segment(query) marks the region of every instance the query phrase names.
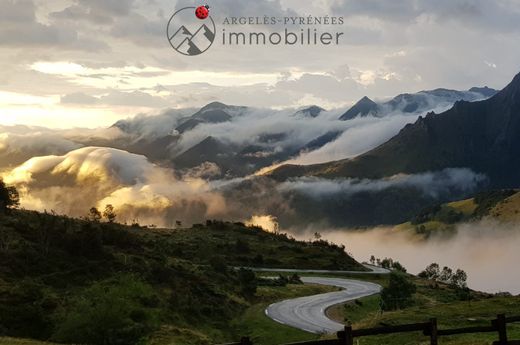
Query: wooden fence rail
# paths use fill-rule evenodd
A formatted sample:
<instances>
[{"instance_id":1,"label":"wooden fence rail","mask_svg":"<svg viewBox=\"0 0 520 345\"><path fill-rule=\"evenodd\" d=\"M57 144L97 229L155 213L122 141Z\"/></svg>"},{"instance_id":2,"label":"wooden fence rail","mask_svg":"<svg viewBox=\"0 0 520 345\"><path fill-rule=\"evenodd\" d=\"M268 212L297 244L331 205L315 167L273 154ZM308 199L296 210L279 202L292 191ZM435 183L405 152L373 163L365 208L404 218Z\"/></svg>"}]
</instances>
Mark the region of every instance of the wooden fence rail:
<instances>
[{"instance_id":1,"label":"wooden fence rail","mask_svg":"<svg viewBox=\"0 0 520 345\"><path fill-rule=\"evenodd\" d=\"M496 332L499 340L494 342L493 345L520 345L520 341L514 341L508 340L507 331L507 324L511 323L520 322L520 316L508 317L501 313L497 318L491 321L490 326L482 326L447 329L438 329L437 324L437 319L433 318L428 322L422 323L388 326L364 329L359 329L353 330L351 326L345 326L344 330L337 333L337 339L322 340L292 343L283 345L354 345L354 339L362 337L387 334L392 334L410 332L422 332L424 336L429 336L431 345L438 345L439 337L453 335L480 333L492 333ZM254 345L250 338L245 337L239 342L225 345Z\"/></svg>"}]
</instances>

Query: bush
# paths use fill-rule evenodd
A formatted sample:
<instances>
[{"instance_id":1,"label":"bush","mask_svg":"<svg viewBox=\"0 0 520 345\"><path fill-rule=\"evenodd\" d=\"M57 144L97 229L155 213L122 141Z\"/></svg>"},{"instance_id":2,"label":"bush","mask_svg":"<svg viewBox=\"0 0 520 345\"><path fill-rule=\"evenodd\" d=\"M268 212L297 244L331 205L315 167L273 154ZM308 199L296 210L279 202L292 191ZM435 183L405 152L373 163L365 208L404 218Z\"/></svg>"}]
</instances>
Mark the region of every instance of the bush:
<instances>
[{"instance_id":1,"label":"bush","mask_svg":"<svg viewBox=\"0 0 520 345\"><path fill-rule=\"evenodd\" d=\"M257 281L255 273L253 271L245 269L240 269L238 272L238 277L240 285L240 291L244 296L248 298L252 298L255 294L257 289Z\"/></svg>"},{"instance_id":2,"label":"bush","mask_svg":"<svg viewBox=\"0 0 520 345\"><path fill-rule=\"evenodd\" d=\"M56 306L54 303L50 303L51 298L46 295L42 286L31 280L26 279L7 289L0 289L0 334L16 337L29 337L39 339L46 339L50 334L50 330L52 325L51 320L48 316Z\"/></svg>"},{"instance_id":3,"label":"bush","mask_svg":"<svg viewBox=\"0 0 520 345\"><path fill-rule=\"evenodd\" d=\"M151 287L132 275L125 275L110 281L96 283L69 301L70 306L61 318L62 319L53 337L55 341L71 343L85 343L97 345L111 345L136 344L147 334L155 328L155 310L147 306L149 301L154 299L154 294Z\"/></svg>"},{"instance_id":4,"label":"bush","mask_svg":"<svg viewBox=\"0 0 520 345\"><path fill-rule=\"evenodd\" d=\"M405 274L394 270L390 275L389 281L389 285L383 289L381 294L382 308L384 310L396 310L405 308L413 304L413 295L416 291L416 287L414 283L410 281Z\"/></svg>"}]
</instances>

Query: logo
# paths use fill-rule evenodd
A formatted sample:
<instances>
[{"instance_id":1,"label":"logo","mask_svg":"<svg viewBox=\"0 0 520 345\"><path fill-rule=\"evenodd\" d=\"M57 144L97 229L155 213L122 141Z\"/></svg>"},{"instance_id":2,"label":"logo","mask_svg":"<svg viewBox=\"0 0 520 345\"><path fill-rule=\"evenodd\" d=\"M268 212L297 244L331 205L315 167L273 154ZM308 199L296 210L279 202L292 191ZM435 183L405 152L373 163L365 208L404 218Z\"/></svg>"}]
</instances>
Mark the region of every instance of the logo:
<instances>
[{"instance_id":1,"label":"logo","mask_svg":"<svg viewBox=\"0 0 520 345\"><path fill-rule=\"evenodd\" d=\"M179 10L173 14L168 23L167 30L167 37L172 48L181 54L188 56L194 56L202 54L209 49L215 40L216 28L214 21L210 15L208 6L201 6L197 7L186 7Z\"/></svg>"}]
</instances>

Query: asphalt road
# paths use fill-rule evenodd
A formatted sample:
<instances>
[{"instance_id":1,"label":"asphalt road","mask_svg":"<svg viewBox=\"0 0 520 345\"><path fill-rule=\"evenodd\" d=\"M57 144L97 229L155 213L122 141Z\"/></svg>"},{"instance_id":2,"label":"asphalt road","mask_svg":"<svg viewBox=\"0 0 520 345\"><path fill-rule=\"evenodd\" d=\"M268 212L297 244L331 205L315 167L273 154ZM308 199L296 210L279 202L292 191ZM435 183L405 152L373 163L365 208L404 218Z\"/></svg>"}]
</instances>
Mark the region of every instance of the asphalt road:
<instances>
[{"instance_id":1,"label":"asphalt road","mask_svg":"<svg viewBox=\"0 0 520 345\"><path fill-rule=\"evenodd\" d=\"M371 271L348 271L326 270L318 270L296 269L288 269L266 268L251 268L247 267L247 268L257 272L282 272L286 273L290 272L311 273L325 274L329 273L348 274L387 274L391 272L389 270L381 267L365 264L363 265Z\"/></svg>"},{"instance_id":2,"label":"asphalt road","mask_svg":"<svg viewBox=\"0 0 520 345\"><path fill-rule=\"evenodd\" d=\"M326 309L334 305L379 293L381 289L380 285L368 282L339 278L311 277L302 277L301 280L305 283L326 285L339 287L345 290L287 300L270 305L265 311L266 315L277 322L309 332L314 333L333 333L343 329L345 326L328 318L325 314Z\"/></svg>"}]
</instances>

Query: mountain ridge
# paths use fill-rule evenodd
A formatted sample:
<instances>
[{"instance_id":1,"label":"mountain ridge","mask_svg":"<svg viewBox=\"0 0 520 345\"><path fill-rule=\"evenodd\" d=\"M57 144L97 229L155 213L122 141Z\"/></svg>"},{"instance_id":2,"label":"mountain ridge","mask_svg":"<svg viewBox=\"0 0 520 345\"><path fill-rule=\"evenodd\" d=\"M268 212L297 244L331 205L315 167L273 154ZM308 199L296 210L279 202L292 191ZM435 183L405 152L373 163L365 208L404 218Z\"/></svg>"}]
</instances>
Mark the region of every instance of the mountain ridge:
<instances>
[{"instance_id":1,"label":"mountain ridge","mask_svg":"<svg viewBox=\"0 0 520 345\"><path fill-rule=\"evenodd\" d=\"M342 177L357 178L380 178L402 173L412 174L452 167L466 167L487 175L492 186L501 187L512 187L520 184L520 164L513 159L520 154L520 73L503 90L486 100L474 102L457 101L451 109L439 114L431 112L424 117L420 117L414 124L407 125L395 136L385 143L366 153L355 158L308 166L286 165L272 171L269 175L274 178L283 180L291 177L306 176L318 176L328 178Z\"/></svg>"}]
</instances>

